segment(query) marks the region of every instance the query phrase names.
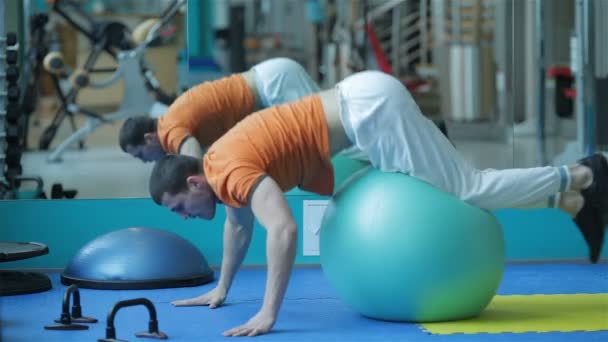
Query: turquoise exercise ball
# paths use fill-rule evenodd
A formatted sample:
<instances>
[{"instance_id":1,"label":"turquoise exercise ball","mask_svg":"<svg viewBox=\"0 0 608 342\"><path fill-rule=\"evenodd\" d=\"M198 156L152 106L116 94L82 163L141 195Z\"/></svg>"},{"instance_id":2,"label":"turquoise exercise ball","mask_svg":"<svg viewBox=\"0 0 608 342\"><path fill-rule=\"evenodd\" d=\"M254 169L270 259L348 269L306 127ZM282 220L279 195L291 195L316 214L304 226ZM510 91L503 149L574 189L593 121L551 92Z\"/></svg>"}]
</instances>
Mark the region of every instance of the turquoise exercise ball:
<instances>
[{"instance_id":1,"label":"turquoise exercise ball","mask_svg":"<svg viewBox=\"0 0 608 342\"><path fill-rule=\"evenodd\" d=\"M336 154L331 160L334 170L334 192L347 180L354 174L364 168L370 165L370 163L366 161L363 161L347 157L341 154Z\"/></svg>"},{"instance_id":2,"label":"turquoise exercise ball","mask_svg":"<svg viewBox=\"0 0 608 342\"><path fill-rule=\"evenodd\" d=\"M329 283L335 290L339 299L363 315L371 318L394 321L427 322L464 319L476 316L482 312L496 293L504 270L505 247L501 227L492 214L469 204L420 180L401 173L385 173L370 167L357 173L347 180L329 202L322 220L320 234L320 257L323 271Z\"/></svg>"}]
</instances>

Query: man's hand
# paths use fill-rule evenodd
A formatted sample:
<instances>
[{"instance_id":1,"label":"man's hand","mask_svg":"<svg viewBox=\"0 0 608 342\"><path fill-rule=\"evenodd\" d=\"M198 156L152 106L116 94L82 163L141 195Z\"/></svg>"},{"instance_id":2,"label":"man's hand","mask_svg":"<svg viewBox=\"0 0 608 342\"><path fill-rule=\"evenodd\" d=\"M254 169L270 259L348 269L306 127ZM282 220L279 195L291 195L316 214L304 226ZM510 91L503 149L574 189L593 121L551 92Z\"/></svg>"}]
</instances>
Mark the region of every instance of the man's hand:
<instances>
[{"instance_id":1,"label":"man's hand","mask_svg":"<svg viewBox=\"0 0 608 342\"><path fill-rule=\"evenodd\" d=\"M224 336L255 336L259 335L264 334L270 331L276 320L276 318L271 314L260 311L254 316L245 324L228 330L223 333Z\"/></svg>"},{"instance_id":2,"label":"man's hand","mask_svg":"<svg viewBox=\"0 0 608 342\"><path fill-rule=\"evenodd\" d=\"M171 303L175 306L208 306L212 309L222 305L226 297L226 290L220 287L215 287L214 289L200 296L194 298L174 301Z\"/></svg>"}]
</instances>

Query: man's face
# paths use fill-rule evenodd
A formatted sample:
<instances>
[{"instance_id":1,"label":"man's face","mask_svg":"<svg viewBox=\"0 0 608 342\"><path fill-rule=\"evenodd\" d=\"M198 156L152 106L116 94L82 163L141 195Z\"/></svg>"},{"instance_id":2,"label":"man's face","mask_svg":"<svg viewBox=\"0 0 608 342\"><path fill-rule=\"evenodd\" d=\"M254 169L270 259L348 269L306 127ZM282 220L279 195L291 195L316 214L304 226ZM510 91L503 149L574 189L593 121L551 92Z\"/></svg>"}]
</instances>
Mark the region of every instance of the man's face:
<instances>
[{"instance_id":1,"label":"man's face","mask_svg":"<svg viewBox=\"0 0 608 342\"><path fill-rule=\"evenodd\" d=\"M190 218L199 218L209 220L215 216L216 206L216 199L210 187L191 188L187 191L172 195L165 193L162 198L162 205L181 216L185 219Z\"/></svg>"},{"instance_id":2,"label":"man's face","mask_svg":"<svg viewBox=\"0 0 608 342\"><path fill-rule=\"evenodd\" d=\"M126 152L137 158L138 158L145 162L151 162L156 161L163 157L166 153L159 144L151 143L147 142L141 145L127 145Z\"/></svg>"}]
</instances>

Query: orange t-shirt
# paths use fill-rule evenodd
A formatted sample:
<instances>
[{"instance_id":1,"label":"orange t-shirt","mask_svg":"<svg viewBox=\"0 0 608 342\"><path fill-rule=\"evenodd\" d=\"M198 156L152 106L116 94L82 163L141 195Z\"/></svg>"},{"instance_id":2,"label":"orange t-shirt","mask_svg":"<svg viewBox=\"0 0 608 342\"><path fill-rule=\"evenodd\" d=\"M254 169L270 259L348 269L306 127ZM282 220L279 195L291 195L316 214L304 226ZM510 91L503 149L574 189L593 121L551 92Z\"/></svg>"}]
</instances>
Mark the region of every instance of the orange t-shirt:
<instances>
[{"instance_id":1,"label":"orange t-shirt","mask_svg":"<svg viewBox=\"0 0 608 342\"><path fill-rule=\"evenodd\" d=\"M249 197L253 188L264 175L271 177L285 191L297 186L304 190L324 195L331 195L333 191L334 175L330 157L328 127L319 95L311 95L298 101L267 108L248 116L213 144L203 158L203 169L209 184L222 202L232 207L240 207L249 205Z\"/></svg>"},{"instance_id":2,"label":"orange t-shirt","mask_svg":"<svg viewBox=\"0 0 608 342\"><path fill-rule=\"evenodd\" d=\"M180 146L187 137L192 136L196 138L202 147L208 147L241 120L255 110L255 95L241 74L236 74L221 79L200 84L192 88L177 98L169 108L166 114L159 118L157 133L163 149L169 153L179 153Z\"/></svg>"}]
</instances>

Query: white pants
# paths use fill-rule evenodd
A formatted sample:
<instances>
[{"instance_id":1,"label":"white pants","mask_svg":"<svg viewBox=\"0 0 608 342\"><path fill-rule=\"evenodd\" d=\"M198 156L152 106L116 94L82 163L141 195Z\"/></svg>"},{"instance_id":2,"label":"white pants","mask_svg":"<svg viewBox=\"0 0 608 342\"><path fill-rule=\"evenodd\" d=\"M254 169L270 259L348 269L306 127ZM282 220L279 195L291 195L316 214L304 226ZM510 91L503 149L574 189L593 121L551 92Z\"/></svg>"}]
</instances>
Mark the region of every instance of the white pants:
<instances>
[{"instance_id":1,"label":"white pants","mask_svg":"<svg viewBox=\"0 0 608 342\"><path fill-rule=\"evenodd\" d=\"M365 71L350 76L336 85L340 93L340 118L353 147L366 155L373 166L385 172L403 172L427 182L469 203L488 210L503 208L526 207L544 201L550 206L549 201L553 196L569 188L569 175L566 167L545 167L498 170L491 169L481 170L476 169L463 158L433 122L424 116L407 90L398 80L384 73L373 71Z\"/></svg>"},{"instance_id":2,"label":"white pants","mask_svg":"<svg viewBox=\"0 0 608 342\"><path fill-rule=\"evenodd\" d=\"M303 97L319 92L320 88L311 78L303 67L298 63L288 58L273 58L255 65L251 68L256 72L256 87L264 108L279 104L295 101Z\"/></svg>"}]
</instances>

